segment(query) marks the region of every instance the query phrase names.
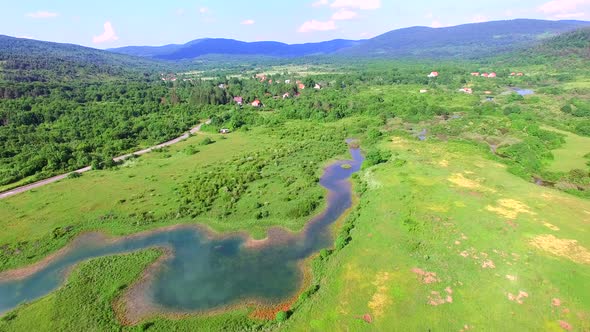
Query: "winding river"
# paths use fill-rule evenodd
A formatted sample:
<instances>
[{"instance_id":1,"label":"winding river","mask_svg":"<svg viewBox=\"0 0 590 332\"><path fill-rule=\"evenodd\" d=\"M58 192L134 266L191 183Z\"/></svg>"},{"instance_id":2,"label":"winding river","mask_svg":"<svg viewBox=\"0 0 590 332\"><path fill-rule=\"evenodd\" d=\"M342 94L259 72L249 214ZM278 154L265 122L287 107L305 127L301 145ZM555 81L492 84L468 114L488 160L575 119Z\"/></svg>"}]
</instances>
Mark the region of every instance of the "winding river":
<instances>
[{"instance_id":1,"label":"winding river","mask_svg":"<svg viewBox=\"0 0 590 332\"><path fill-rule=\"evenodd\" d=\"M127 253L148 248L161 247L170 249L171 254L165 258L141 288L141 298L149 307L173 313L202 312L253 301L272 304L279 303L293 296L302 288L303 272L300 266L301 262L323 248L331 247L333 241L330 226L350 208L352 203L352 192L349 177L360 169L363 159L359 150L350 148L352 160L335 162L326 168L319 183L328 190L327 205L323 211L308 222L301 233L293 233L277 228L270 229L264 241L252 241L242 234L215 235L201 227L183 226L158 230L115 239L95 233L81 235L64 251L47 262L16 278L0 280L0 313L9 311L20 304L37 299L55 290L63 284L71 268L80 262L97 257ZM353 168L341 167L345 164L350 164ZM11 275L9 271L0 275Z\"/></svg>"}]
</instances>

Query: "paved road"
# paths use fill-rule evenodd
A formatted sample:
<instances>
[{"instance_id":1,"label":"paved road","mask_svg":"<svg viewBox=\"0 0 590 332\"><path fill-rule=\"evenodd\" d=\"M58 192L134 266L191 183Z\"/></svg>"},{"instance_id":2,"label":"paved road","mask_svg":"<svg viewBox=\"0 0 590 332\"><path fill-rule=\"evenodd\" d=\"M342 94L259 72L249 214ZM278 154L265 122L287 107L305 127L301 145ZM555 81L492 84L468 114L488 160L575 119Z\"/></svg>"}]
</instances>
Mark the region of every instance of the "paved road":
<instances>
[{"instance_id":1,"label":"paved road","mask_svg":"<svg viewBox=\"0 0 590 332\"><path fill-rule=\"evenodd\" d=\"M39 187L64 179L71 173L78 173L80 174L91 170L91 166L88 166L74 171L59 175L13 189L0 193L0 199L6 198ZM189 132L188 132L174 139L149 148L114 158L113 160L117 162L121 161L133 155L138 156L148 153L155 149L170 146L188 138L192 134L199 132L203 124L202 123L192 128ZM209 124L211 120L208 120L204 123Z\"/></svg>"}]
</instances>

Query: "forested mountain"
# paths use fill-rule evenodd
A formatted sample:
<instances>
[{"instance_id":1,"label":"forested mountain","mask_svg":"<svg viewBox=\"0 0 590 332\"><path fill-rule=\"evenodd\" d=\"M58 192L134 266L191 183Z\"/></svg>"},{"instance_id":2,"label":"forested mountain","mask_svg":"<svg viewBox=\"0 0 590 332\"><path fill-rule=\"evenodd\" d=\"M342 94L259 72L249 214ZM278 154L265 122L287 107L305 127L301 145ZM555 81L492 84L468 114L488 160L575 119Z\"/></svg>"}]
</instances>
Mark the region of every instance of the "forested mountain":
<instances>
[{"instance_id":1,"label":"forested mountain","mask_svg":"<svg viewBox=\"0 0 590 332\"><path fill-rule=\"evenodd\" d=\"M590 27L589 27L562 34L550 39L538 46L537 51L548 54L559 56L565 56L574 54L590 60Z\"/></svg>"},{"instance_id":2,"label":"forested mountain","mask_svg":"<svg viewBox=\"0 0 590 332\"><path fill-rule=\"evenodd\" d=\"M0 77L3 81L14 82L33 82L64 81L80 79L89 79L93 80L110 77L118 77L131 71L140 72L156 70L160 65L153 60L112 53L105 51L69 44L63 44L11 37L0 35Z\"/></svg>"},{"instance_id":3,"label":"forested mountain","mask_svg":"<svg viewBox=\"0 0 590 332\"><path fill-rule=\"evenodd\" d=\"M344 40L340 39L317 43L296 44L290 45L283 43L267 41L263 42L245 42L229 39L225 39L205 38L192 41L183 45L167 45L159 47L141 46L134 47L132 46L115 49L111 49L111 51L124 54L157 58L157 59L174 60L190 59L209 54L248 55L260 55L282 57L292 57L314 55L330 54L342 49L348 48L362 43L363 41Z\"/></svg>"},{"instance_id":4,"label":"forested mountain","mask_svg":"<svg viewBox=\"0 0 590 332\"><path fill-rule=\"evenodd\" d=\"M576 21L553 21L518 19L519 20L502 21L468 24L445 28L414 27L392 31L376 37L367 41L363 44L341 52L342 54L362 56L412 57L427 58L470 57L496 54L530 46L538 41L556 34L574 30L586 26L590 26L590 22Z\"/></svg>"},{"instance_id":5,"label":"forested mountain","mask_svg":"<svg viewBox=\"0 0 590 332\"><path fill-rule=\"evenodd\" d=\"M335 40L326 42L292 45L276 42L255 42L251 43L227 39L198 39L183 45L167 45L159 47L140 46L111 49L112 52L168 60L191 59L210 54L245 55L259 55L281 57L296 57L314 55L330 55L368 57L401 57L424 58L474 57L496 54L530 46L538 41L556 34L574 30L586 26L590 26L590 22L576 21L555 21L518 19L514 20L468 24L445 28L413 27L391 31L371 39L358 41L344 40Z\"/></svg>"}]
</instances>

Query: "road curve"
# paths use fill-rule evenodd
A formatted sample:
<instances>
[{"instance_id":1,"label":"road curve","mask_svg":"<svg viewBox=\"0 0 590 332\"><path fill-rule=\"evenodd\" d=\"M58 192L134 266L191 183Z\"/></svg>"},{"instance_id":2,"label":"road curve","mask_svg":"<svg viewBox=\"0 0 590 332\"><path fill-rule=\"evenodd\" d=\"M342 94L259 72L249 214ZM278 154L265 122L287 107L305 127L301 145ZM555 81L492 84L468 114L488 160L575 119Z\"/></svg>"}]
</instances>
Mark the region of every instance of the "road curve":
<instances>
[{"instance_id":1,"label":"road curve","mask_svg":"<svg viewBox=\"0 0 590 332\"><path fill-rule=\"evenodd\" d=\"M61 180L65 178L72 173L84 173L93 169L89 166L77 170L52 177L43 180L19 187L6 191L0 193L0 200L36 188ZM192 134L194 134L200 131L203 123L200 123L189 131L178 137L169 141L138 151L128 154L113 158L114 162L119 162L131 156L140 156L156 149L173 145L188 138ZM207 120L204 124L209 124L211 120Z\"/></svg>"}]
</instances>

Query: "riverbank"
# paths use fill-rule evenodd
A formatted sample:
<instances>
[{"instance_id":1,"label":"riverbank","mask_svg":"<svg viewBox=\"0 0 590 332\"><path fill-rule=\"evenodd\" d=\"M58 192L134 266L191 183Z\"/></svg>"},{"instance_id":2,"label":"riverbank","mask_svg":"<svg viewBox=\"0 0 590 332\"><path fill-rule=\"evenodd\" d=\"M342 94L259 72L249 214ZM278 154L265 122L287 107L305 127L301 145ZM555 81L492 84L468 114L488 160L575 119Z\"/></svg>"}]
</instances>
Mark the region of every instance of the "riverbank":
<instances>
[{"instance_id":1,"label":"riverbank","mask_svg":"<svg viewBox=\"0 0 590 332\"><path fill-rule=\"evenodd\" d=\"M141 250L146 248L166 246L168 254L151 267L123 298L124 305L118 304L116 308L124 308L124 322L135 322L157 314L173 316L224 311L218 308L234 308L245 305L268 306L264 303L281 303L286 296L291 297L305 287L305 283L301 280L294 282L289 261L296 264L297 275L302 275L300 262L324 247L332 244L329 227L349 209L352 202L351 186L347 179L355 172L359 170L362 158L358 152L351 150L355 160L346 162L354 165L352 169L344 169L340 167L343 162L336 162L326 168L319 182L329 191L327 208L307 224L303 232L293 236L274 238L270 232L265 247L254 250L243 245L249 241L244 233L213 236L211 231L203 226L193 226L181 225L120 238L109 238L95 233L85 235L72 246L50 260L45 260L34 266L15 271L7 271L7 276L24 276L27 272L29 277L17 280L5 280L0 286L0 294L10 302L18 303L43 295L35 293L25 293L23 298L18 297L14 298L10 294L12 287L22 288L21 283L35 289L50 289L58 286L46 282L55 282L38 275L50 273L49 277L54 274L62 274L70 270L72 265L91 258ZM202 255L210 255L217 251L226 257L221 248L236 246L235 261L238 265L227 265L232 269L237 270L222 274L225 285L241 273L245 275L263 273L259 278L253 275L254 280L272 279L282 274L290 280L284 282L285 291L274 289L272 285L259 284L260 290L254 290L251 297L248 292L242 294L243 286L239 286L238 294L227 293L228 299L208 309L188 310L162 310L168 305L159 303L157 292L149 296L146 287L149 282L165 287L177 287L173 280L186 272L175 271L178 262L183 270L186 266L186 261L195 262L195 272L204 273L203 277L210 278L214 285L219 281L218 266L209 271L199 266L201 251L187 250L182 246L186 241L187 235L191 239L196 236L197 245L205 250ZM260 267L247 265L243 265L243 257L254 255L262 257L271 264L263 263ZM204 303L194 302L195 307L210 306L209 300L204 299ZM3 310L11 304L3 303ZM34 283L45 283L41 288ZM275 264L287 264L283 268ZM234 281L242 283L241 278ZM204 262L212 263L208 259ZM166 291L165 296L171 293Z\"/></svg>"}]
</instances>

